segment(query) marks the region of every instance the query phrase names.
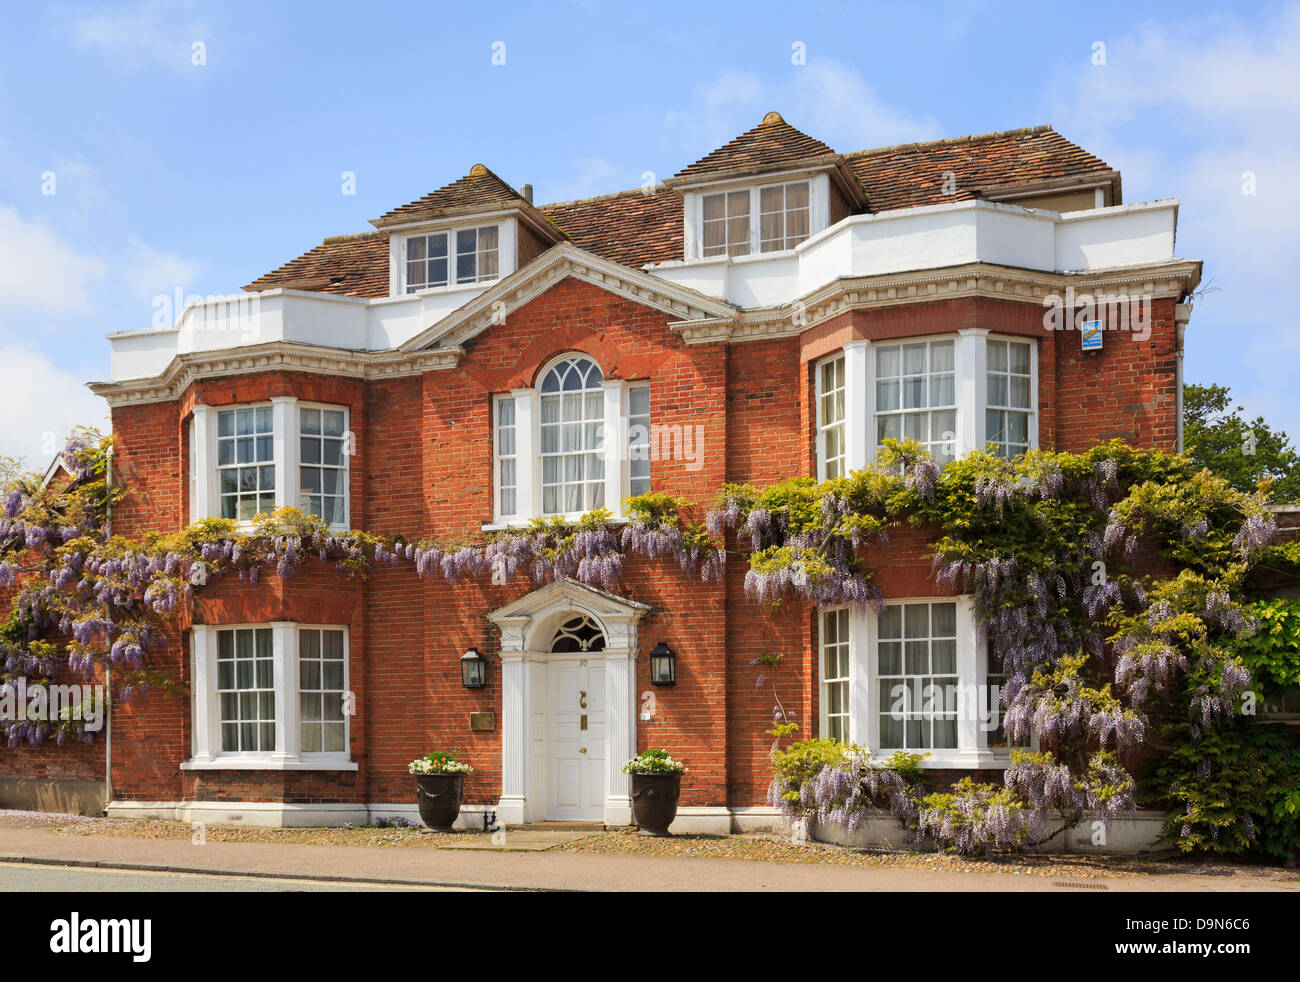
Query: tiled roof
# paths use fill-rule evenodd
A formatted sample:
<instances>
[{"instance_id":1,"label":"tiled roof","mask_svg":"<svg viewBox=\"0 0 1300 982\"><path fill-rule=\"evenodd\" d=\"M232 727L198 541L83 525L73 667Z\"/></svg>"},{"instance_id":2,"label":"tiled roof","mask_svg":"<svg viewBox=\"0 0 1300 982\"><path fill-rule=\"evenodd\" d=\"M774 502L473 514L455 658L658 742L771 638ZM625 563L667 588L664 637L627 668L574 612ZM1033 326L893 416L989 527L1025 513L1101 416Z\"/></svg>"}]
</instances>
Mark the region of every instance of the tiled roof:
<instances>
[{"instance_id":1,"label":"tiled roof","mask_svg":"<svg viewBox=\"0 0 1300 982\"><path fill-rule=\"evenodd\" d=\"M387 296L389 288L388 253L388 234L380 231L330 238L315 248L244 287L248 292L275 288L296 289L367 298Z\"/></svg>"},{"instance_id":2,"label":"tiled roof","mask_svg":"<svg viewBox=\"0 0 1300 982\"><path fill-rule=\"evenodd\" d=\"M476 164L466 176L415 201L390 211L377 220L374 224L382 225L419 220L432 217L446 210L471 208L523 200L521 195L484 165Z\"/></svg>"},{"instance_id":3,"label":"tiled roof","mask_svg":"<svg viewBox=\"0 0 1300 982\"><path fill-rule=\"evenodd\" d=\"M983 196L999 189L1075 179L1114 180L1118 190L1118 175L1104 162L1044 125L1023 129L848 153L843 159L865 189L873 212L943 203ZM683 259L682 197L662 184L649 193L637 190L542 206L536 209L581 248L631 267ZM386 297L388 289L388 234L381 231L332 239L245 287L248 291L284 287L363 297ZM769 120L680 172L677 177L751 168L759 161L780 163L835 154L830 148L769 114ZM441 211L522 202L522 197L488 169L477 164L470 175L376 220L382 225L434 217ZM943 193L947 172L952 172L955 194Z\"/></svg>"},{"instance_id":4,"label":"tiled roof","mask_svg":"<svg viewBox=\"0 0 1300 982\"><path fill-rule=\"evenodd\" d=\"M1043 182L1085 175L1107 176L1113 173L1107 164L1055 132L1049 125L924 143L907 144L846 154L847 162L867 190L872 212L969 199L995 188ZM955 178L955 194L943 193L947 171Z\"/></svg>"},{"instance_id":5,"label":"tiled roof","mask_svg":"<svg viewBox=\"0 0 1300 982\"><path fill-rule=\"evenodd\" d=\"M574 244L588 251L631 267L683 258L683 198L666 187L658 186L650 193L636 190L595 198L541 206L539 210L569 237Z\"/></svg>"},{"instance_id":6,"label":"tiled roof","mask_svg":"<svg viewBox=\"0 0 1300 982\"><path fill-rule=\"evenodd\" d=\"M836 152L821 141L807 135L785 122L776 112L767 114L760 124L677 173L674 178L692 177L738 170L760 168L811 158L834 156Z\"/></svg>"}]
</instances>

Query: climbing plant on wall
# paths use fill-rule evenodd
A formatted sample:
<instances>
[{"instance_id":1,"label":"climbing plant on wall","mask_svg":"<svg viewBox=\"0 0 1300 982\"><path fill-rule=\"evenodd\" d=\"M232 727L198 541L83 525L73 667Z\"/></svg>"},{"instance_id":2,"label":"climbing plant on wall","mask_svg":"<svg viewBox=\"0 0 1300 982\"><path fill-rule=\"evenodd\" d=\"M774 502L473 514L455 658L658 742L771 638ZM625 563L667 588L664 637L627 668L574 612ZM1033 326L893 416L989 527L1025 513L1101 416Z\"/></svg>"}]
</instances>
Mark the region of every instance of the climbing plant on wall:
<instances>
[{"instance_id":1,"label":"climbing plant on wall","mask_svg":"<svg viewBox=\"0 0 1300 982\"><path fill-rule=\"evenodd\" d=\"M599 509L574 522L555 519L449 540L335 531L321 520L283 508L240 530L231 521L205 520L177 533L129 539L112 534L108 508L130 492L106 481L110 442L83 436L68 446L73 479L43 487L23 479L7 488L0 530L0 583L14 592L9 617L0 636L5 676L82 674L112 665L120 699L167 681L152 666L151 655L166 643L166 620L214 577L233 575L255 583L266 566L288 578L310 557L360 577L376 564L408 564L420 576L538 584L565 577L609 590L618 588L628 558L674 562L683 576L716 583L725 571L728 542L746 563L745 593L761 603L856 604L883 610L884 598L874 579L872 553L903 525L934 529L933 566L939 584L972 597L979 629L1002 657L1004 726L1013 741L1035 733L1039 751L1016 751L1001 786L966 781L942 792L926 792L911 761L880 762L853 748L796 780L779 767L773 797L796 818L847 819L869 803L893 808L915 833L957 849L1020 848L1096 813L1107 823L1134 805L1134 783L1121 755L1144 744L1153 726L1180 720L1192 742L1237 717L1252 677L1238 651L1260 618L1246 607L1245 579L1277 531L1260 499L1240 492L1181 457L1110 442L1080 454L1033 451L1013 461L977 452L939 471L918 445L888 440L875 467L826 483L798 477L766 487L727 484L708 513L680 499L652 492L629 500L624 522ZM84 734L71 719L63 726L6 723L10 743Z\"/></svg>"}]
</instances>

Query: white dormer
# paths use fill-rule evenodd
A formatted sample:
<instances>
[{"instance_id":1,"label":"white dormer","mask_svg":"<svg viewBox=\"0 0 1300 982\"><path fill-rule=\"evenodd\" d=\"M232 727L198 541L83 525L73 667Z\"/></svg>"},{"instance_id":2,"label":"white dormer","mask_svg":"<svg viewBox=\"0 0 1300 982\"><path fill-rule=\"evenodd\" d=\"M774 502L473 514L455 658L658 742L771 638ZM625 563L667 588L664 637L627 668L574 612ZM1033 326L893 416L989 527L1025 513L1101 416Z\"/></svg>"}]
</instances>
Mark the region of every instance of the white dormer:
<instances>
[{"instance_id":1,"label":"white dormer","mask_svg":"<svg viewBox=\"0 0 1300 982\"><path fill-rule=\"evenodd\" d=\"M496 281L515 272L517 260L518 223L514 212L500 211L449 221L432 222L394 231L389 240L389 295L395 297L427 292L450 292L460 289L473 289Z\"/></svg>"},{"instance_id":2,"label":"white dormer","mask_svg":"<svg viewBox=\"0 0 1300 982\"><path fill-rule=\"evenodd\" d=\"M684 201L684 257L686 261L787 252L830 225L830 181L826 173L797 170L763 175L762 179L725 180L681 190Z\"/></svg>"}]
</instances>

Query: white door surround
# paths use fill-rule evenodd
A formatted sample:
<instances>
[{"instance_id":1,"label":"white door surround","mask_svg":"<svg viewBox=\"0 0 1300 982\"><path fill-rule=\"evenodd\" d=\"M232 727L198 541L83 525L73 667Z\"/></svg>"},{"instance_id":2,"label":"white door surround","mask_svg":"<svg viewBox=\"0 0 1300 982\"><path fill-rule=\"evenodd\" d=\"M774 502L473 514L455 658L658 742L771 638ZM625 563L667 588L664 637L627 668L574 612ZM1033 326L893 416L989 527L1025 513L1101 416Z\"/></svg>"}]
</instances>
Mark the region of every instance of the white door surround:
<instances>
[{"instance_id":1,"label":"white door surround","mask_svg":"<svg viewBox=\"0 0 1300 982\"><path fill-rule=\"evenodd\" d=\"M631 825L630 781L621 766L636 753L636 714L635 669L638 621L651 609L647 605L565 579L540 588L487 615L501 631L502 683L502 792L497 811L498 821L508 826L543 820L549 816L550 753L549 668L552 662L572 663L583 655L550 652L558 627L584 613L598 625L605 638L604 650L591 652L591 663L600 662L603 671L604 737L603 755L604 779L603 822L611 827Z\"/></svg>"}]
</instances>

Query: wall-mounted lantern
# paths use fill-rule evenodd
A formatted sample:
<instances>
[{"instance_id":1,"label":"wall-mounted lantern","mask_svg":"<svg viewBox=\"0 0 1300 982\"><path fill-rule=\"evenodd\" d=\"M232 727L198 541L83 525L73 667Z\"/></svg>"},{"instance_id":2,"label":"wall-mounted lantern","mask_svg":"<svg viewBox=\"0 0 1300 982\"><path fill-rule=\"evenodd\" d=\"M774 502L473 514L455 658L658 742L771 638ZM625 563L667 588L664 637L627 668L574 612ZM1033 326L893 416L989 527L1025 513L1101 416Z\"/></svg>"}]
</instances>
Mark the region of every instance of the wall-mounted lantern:
<instances>
[{"instance_id":1,"label":"wall-mounted lantern","mask_svg":"<svg viewBox=\"0 0 1300 982\"><path fill-rule=\"evenodd\" d=\"M485 687L486 681L486 661L475 647L471 647L461 656L462 684L466 689L477 689Z\"/></svg>"},{"instance_id":2,"label":"wall-mounted lantern","mask_svg":"<svg viewBox=\"0 0 1300 982\"><path fill-rule=\"evenodd\" d=\"M665 643L661 642L653 650L650 655L650 672L652 684L656 686L668 686L675 685L675 654Z\"/></svg>"}]
</instances>

